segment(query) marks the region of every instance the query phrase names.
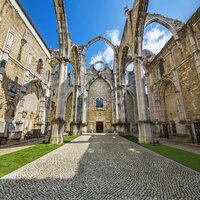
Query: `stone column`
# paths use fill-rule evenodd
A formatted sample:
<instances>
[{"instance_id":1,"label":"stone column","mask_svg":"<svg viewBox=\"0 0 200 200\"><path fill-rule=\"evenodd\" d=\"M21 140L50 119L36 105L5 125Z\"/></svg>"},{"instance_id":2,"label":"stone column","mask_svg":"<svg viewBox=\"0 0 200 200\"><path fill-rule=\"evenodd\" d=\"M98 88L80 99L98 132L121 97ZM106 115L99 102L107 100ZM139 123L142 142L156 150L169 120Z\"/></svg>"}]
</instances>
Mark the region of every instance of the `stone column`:
<instances>
[{"instance_id":1,"label":"stone column","mask_svg":"<svg viewBox=\"0 0 200 200\"><path fill-rule=\"evenodd\" d=\"M188 34L190 42L192 48L192 52L194 56L196 68L197 68L198 76L200 80L200 50L197 45L193 31L190 25L187 25Z\"/></svg>"},{"instance_id":2,"label":"stone column","mask_svg":"<svg viewBox=\"0 0 200 200\"><path fill-rule=\"evenodd\" d=\"M126 128L125 113L125 86L123 82L123 85L120 86L120 102L121 106L120 115L120 128L119 133L125 135L126 133Z\"/></svg>"},{"instance_id":3,"label":"stone column","mask_svg":"<svg viewBox=\"0 0 200 200\"><path fill-rule=\"evenodd\" d=\"M180 119L181 121L185 121L186 119L186 114L184 106L184 104L182 96L180 84L178 74L176 69L176 65L175 64L173 55L171 51L170 50L169 57L170 61L170 65L173 66L173 79L176 89L176 95L178 103L178 107L179 105L178 109L180 114Z\"/></svg>"},{"instance_id":4,"label":"stone column","mask_svg":"<svg viewBox=\"0 0 200 200\"><path fill-rule=\"evenodd\" d=\"M86 88L85 87L85 81L86 65L85 67L86 59L86 49L83 45L83 47L79 47L81 58L80 63L80 72L79 76L80 76L79 82L80 88L82 95L81 94L82 100L81 98L82 102L82 109L81 113L82 115L81 119L82 118L81 124L82 128L81 126L81 132L83 133L87 133L87 106L88 92Z\"/></svg>"},{"instance_id":5,"label":"stone column","mask_svg":"<svg viewBox=\"0 0 200 200\"><path fill-rule=\"evenodd\" d=\"M72 118L73 124L73 134L76 135L77 135L79 130L78 129L78 118L77 120L78 112L78 98L79 94L78 85L78 74L76 73L74 77L75 77L74 91L73 94L73 120Z\"/></svg>"},{"instance_id":6,"label":"stone column","mask_svg":"<svg viewBox=\"0 0 200 200\"><path fill-rule=\"evenodd\" d=\"M114 82L114 91L115 107L115 116L116 114L115 120L115 124L119 122L119 117L118 102L118 86L119 80L118 75L119 77L119 71L117 63L117 55L115 55L113 68Z\"/></svg>"},{"instance_id":7,"label":"stone column","mask_svg":"<svg viewBox=\"0 0 200 200\"><path fill-rule=\"evenodd\" d=\"M198 47L194 33L191 26L188 24L187 26L188 34L190 42L191 48L192 46L192 51L194 58L196 67L199 80L200 80L200 49ZM194 138L194 142L197 143L198 143L197 140L196 132L194 127L194 123L190 126L192 126L192 133ZM189 124L191 123L190 121Z\"/></svg>"},{"instance_id":8,"label":"stone column","mask_svg":"<svg viewBox=\"0 0 200 200\"><path fill-rule=\"evenodd\" d=\"M145 96L145 91L144 82L142 76L142 71L143 67L142 62L143 64L142 58L139 57L135 59L134 64L136 83L137 102L138 106L138 124L139 138L139 142L142 143L150 143L152 140L152 132L150 122L148 118L148 114L146 101Z\"/></svg>"},{"instance_id":9,"label":"stone column","mask_svg":"<svg viewBox=\"0 0 200 200\"><path fill-rule=\"evenodd\" d=\"M40 105L39 110L39 121L38 126L40 127L42 134L44 134L45 128L45 97L42 97L40 101L40 103L39 107Z\"/></svg>"},{"instance_id":10,"label":"stone column","mask_svg":"<svg viewBox=\"0 0 200 200\"><path fill-rule=\"evenodd\" d=\"M84 90L82 98L83 98L82 100L83 104L82 109L82 131L83 133L87 133L87 105L88 107L87 102L88 96L88 92L85 87Z\"/></svg>"},{"instance_id":11,"label":"stone column","mask_svg":"<svg viewBox=\"0 0 200 200\"><path fill-rule=\"evenodd\" d=\"M20 99L19 102L17 110L17 113L15 121L16 125L16 131L23 131L22 128L22 124L23 124L22 120L22 116L24 104L24 97L26 93L27 88L26 87L25 85L28 83L29 79L29 74L30 74L28 70L27 69L24 73L24 81L20 91L19 98Z\"/></svg>"},{"instance_id":12,"label":"stone column","mask_svg":"<svg viewBox=\"0 0 200 200\"><path fill-rule=\"evenodd\" d=\"M57 144L62 144L63 142L64 127L65 121L65 109L66 87L66 80L67 66L67 62L65 58L61 58L60 61L59 81L58 88L58 93L56 101L56 113L55 118L52 123L53 123L52 126L50 143Z\"/></svg>"}]
</instances>

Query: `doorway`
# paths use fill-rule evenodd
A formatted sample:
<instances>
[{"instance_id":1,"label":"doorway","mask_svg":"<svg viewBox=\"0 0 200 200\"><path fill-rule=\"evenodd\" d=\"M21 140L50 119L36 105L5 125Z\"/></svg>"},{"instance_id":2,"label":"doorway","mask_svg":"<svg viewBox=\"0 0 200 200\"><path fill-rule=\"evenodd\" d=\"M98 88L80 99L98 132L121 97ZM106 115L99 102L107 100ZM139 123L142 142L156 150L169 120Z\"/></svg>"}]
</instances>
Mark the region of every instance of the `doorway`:
<instances>
[{"instance_id":1,"label":"doorway","mask_svg":"<svg viewBox=\"0 0 200 200\"><path fill-rule=\"evenodd\" d=\"M103 122L96 122L96 132L99 133L103 133Z\"/></svg>"}]
</instances>

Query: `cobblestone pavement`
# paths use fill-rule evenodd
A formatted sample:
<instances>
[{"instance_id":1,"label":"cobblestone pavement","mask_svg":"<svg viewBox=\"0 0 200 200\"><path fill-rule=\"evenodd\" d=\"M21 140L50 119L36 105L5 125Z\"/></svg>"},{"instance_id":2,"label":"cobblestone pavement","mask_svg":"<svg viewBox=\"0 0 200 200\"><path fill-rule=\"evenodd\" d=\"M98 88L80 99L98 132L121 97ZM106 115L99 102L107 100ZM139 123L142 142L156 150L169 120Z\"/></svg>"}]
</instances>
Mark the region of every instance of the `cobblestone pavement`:
<instances>
[{"instance_id":1,"label":"cobblestone pavement","mask_svg":"<svg viewBox=\"0 0 200 200\"><path fill-rule=\"evenodd\" d=\"M95 135L91 136L86 135L78 138L71 143L67 144L10 174L0 179L0 200L19 200L24 199L33 200L31 199L50 200L70 199L77 200L112 200L160 200L164 199L169 200L196 200L200 199L200 173L196 172L152 152L125 139L118 136Z\"/></svg>"},{"instance_id":2,"label":"cobblestone pavement","mask_svg":"<svg viewBox=\"0 0 200 200\"><path fill-rule=\"evenodd\" d=\"M181 143L176 142L172 140L163 138L159 138L159 141L163 144L165 144L172 147L180 149L194 153L199 154L200 156L200 145L195 144Z\"/></svg>"}]
</instances>

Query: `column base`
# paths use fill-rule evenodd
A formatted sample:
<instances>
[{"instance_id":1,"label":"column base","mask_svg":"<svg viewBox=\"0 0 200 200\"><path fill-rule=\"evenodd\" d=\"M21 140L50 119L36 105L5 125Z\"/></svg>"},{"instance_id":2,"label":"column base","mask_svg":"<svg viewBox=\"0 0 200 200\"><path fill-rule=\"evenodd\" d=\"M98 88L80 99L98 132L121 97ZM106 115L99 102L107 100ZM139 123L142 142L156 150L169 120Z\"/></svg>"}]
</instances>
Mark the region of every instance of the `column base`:
<instances>
[{"instance_id":1,"label":"column base","mask_svg":"<svg viewBox=\"0 0 200 200\"><path fill-rule=\"evenodd\" d=\"M88 133L87 124L88 123L81 123L80 126L80 132L81 134Z\"/></svg>"},{"instance_id":2,"label":"column base","mask_svg":"<svg viewBox=\"0 0 200 200\"><path fill-rule=\"evenodd\" d=\"M152 133L151 125L149 121L139 121L138 123L139 139L139 143L144 144L148 144L152 143L153 140Z\"/></svg>"},{"instance_id":3,"label":"column base","mask_svg":"<svg viewBox=\"0 0 200 200\"><path fill-rule=\"evenodd\" d=\"M51 133L50 142L52 144L63 144L63 139L64 129L65 121L62 119L55 119L53 122Z\"/></svg>"},{"instance_id":4,"label":"column base","mask_svg":"<svg viewBox=\"0 0 200 200\"><path fill-rule=\"evenodd\" d=\"M119 122L116 124L115 125L116 130L119 135L129 135L128 128L128 126L129 124L125 122Z\"/></svg>"},{"instance_id":5,"label":"column base","mask_svg":"<svg viewBox=\"0 0 200 200\"><path fill-rule=\"evenodd\" d=\"M72 134L75 135L80 135L80 129L79 131L80 125L77 123L73 123L72 126Z\"/></svg>"}]
</instances>

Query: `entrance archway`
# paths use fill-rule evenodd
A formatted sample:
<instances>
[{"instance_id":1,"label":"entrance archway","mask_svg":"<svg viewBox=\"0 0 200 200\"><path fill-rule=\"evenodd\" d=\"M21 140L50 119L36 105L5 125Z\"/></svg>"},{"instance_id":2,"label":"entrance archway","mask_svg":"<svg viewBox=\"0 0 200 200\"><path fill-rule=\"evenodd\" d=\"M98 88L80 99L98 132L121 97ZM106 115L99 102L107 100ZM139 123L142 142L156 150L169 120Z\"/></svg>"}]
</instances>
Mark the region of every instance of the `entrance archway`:
<instances>
[{"instance_id":1,"label":"entrance archway","mask_svg":"<svg viewBox=\"0 0 200 200\"><path fill-rule=\"evenodd\" d=\"M99 133L103 133L104 131L104 127L103 122L97 121L96 124L96 132Z\"/></svg>"}]
</instances>

